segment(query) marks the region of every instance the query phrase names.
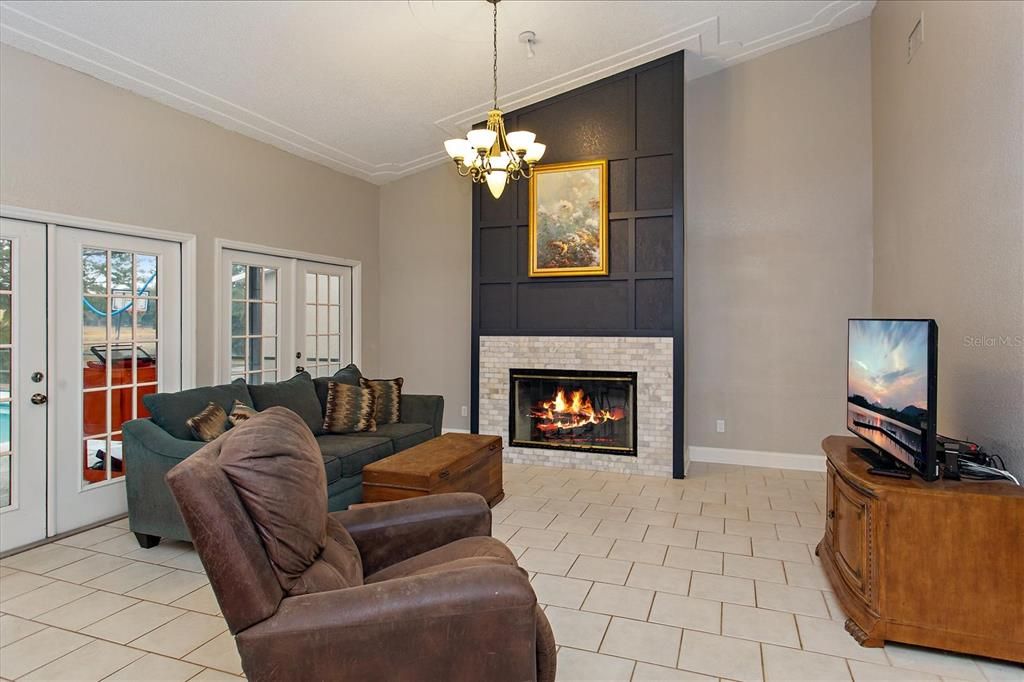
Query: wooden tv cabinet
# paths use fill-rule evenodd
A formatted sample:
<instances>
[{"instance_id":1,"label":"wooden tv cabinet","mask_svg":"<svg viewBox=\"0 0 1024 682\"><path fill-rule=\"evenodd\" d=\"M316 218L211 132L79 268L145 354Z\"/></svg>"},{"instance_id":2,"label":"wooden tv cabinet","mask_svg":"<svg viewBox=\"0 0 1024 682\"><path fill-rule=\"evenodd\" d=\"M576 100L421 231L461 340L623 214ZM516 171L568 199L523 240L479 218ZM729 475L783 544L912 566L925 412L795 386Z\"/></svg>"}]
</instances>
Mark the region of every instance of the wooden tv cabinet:
<instances>
[{"instance_id":1,"label":"wooden tv cabinet","mask_svg":"<svg viewBox=\"0 0 1024 682\"><path fill-rule=\"evenodd\" d=\"M847 615L846 629L862 646L882 646L886 640L1015 661L1024 663L1024 489L1009 482L977 482L944 480L928 483L917 477L907 480L867 474L868 464L850 450L865 445L855 437L829 436L821 444L827 456L827 505L825 534L816 551L841 606Z\"/></svg>"}]
</instances>

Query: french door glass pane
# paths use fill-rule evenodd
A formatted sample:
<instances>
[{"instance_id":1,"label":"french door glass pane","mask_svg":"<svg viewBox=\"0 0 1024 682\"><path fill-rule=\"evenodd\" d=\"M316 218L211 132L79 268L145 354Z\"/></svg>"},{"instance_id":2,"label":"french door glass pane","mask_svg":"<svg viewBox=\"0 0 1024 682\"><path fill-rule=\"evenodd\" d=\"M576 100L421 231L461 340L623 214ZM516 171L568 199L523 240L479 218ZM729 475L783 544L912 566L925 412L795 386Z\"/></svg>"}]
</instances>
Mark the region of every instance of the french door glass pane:
<instances>
[{"instance_id":1,"label":"french door glass pane","mask_svg":"<svg viewBox=\"0 0 1024 682\"><path fill-rule=\"evenodd\" d=\"M13 400L12 385L13 325L11 301L13 296L12 279L12 241L8 239L0 239L0 509L12 505L12 465L13 453L11 449L12 439L12 420Z\"/></svg>"},{"instance_id":2,"label":"french door glass pane","mask_svg":"<svg viewBox=\"0 0 1024 682\"><path fill-rule=\"evenodd\" d=\"M277 268L252 265L241 263L231 263L231 379L242 378L249 384L259 384L269 381L276 381L278 362L278 331L279 327L278 290L279 273Z\"/></svg>"},{"instance_id":3,"label":"french door glass pane","mask_svg":"<svg viewBox=\"0 0 1024 682\"><path fill-rule=\"evenodd\" d=\"M157 260L156 256L143 254L136 254L136 278L135 291L142 292L147 296L157 297L157 283L156 276Z\"/></svg>"},{"instance_id":4,"label":"french door glass pane","mask_svg":"<svg viewBox=\"0 0 1024 682\"><path fill-rule=\"evenodd\" d=\"M121 426L125 421L149 415L142 404L142 396L156 391L158 379L158 334L157 257L151 254L83 248L82 253L82 337L83 421L82 480L88 485L124 476L124 465L121 453Z\"/></svg>"},{"instance_id":5,"label":"french door glass pane","mask_svg":"<svg viewBox=\"0 0 1024 682\"><path fill-rule=\"evenodd\" d=\"M135 336L136 340L156 340L157 336L158 302L155 298L133 298L132 308L134 312Z\"/></svg>"},{"instance_id":6,"label":"french door glass pane","mask_svg":"<svg viewBox=\"0 0 1024 682\"><path fill-rule=\"evenodd\" d=\"M339 369L342 344L341 320L343 316L340 293L342 286L341 277L335 274L307 273L306 277L305 308L305 367L313 377L329 376Z\"/></svg>"}]
</instances>

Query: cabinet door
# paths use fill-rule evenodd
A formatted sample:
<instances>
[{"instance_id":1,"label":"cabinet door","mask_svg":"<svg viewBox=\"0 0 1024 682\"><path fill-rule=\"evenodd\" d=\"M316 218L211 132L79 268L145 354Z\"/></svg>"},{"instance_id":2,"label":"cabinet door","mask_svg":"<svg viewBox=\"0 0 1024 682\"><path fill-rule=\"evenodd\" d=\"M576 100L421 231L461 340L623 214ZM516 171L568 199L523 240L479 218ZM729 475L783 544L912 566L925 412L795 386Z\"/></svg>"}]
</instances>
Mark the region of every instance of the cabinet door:
<instances>
[{"instance_id":1,"label":"cabinet door","mask_svg":"<svg viewBox=\"0 0 1024 682\"><path fill-rule=\"evenodd\" d=\"M828 521L832 526L834 551L837 565L848 586L863 597L867 602L871 602L870 575L872 549L870 517L871 513L871 499L848 484L840 476L833 476L832 496L831 503L834 514Z\"/></svg>"}]
</instances>

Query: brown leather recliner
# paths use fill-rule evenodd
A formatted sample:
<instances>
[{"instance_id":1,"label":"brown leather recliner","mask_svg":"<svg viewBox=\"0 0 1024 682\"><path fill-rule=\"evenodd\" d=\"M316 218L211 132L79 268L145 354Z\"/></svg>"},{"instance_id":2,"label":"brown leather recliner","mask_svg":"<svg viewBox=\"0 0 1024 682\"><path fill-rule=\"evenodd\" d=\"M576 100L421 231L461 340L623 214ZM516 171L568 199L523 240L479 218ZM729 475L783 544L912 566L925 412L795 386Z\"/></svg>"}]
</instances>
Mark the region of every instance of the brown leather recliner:
<instances>
[{"instance_id":1,"label":"brown leather recliner","mask_svg":"<svg viewBox=\"0 0 1024 682\"><path fill-rule=\"evenodd\" d=\"M172 469L167 477L239 651L245 673L252 680L554 680L555 650L553 635L525 573L506 546L491 537L491 513L482 497L467 493L437 495L327 514L323 464L311 432L299 417L285 408L271 408L233 429Z\"/></svg>"}]
</instances>

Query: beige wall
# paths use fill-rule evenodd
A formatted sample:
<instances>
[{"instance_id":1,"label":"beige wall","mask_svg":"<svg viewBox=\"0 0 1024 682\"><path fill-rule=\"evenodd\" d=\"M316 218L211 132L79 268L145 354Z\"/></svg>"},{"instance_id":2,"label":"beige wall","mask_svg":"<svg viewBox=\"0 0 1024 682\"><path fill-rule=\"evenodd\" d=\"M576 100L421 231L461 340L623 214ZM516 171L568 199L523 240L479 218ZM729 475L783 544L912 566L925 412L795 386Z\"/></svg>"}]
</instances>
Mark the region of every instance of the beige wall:
<instances>
[{"instance_id":1,"label":"beige wall","mask_svg":"<svg viewBox=\"0 0 1024 682\"><path fill-rule=\"evenodd\" d=\"M846 319L871 314L872 232L870 40L868 21L863 21L688 83L686 94L686 257L687 317L686 424L688 445L820 455L820 439L829 434L845 432ZM726 419L726 433L716 433L716 419Z\"/></svg>"},{"instance_id":2,"label":"beige wall","mask_svg":"<svg viewBox=\"0 0 1024 682\"><path fill-rule=\"evenodd\" d=\"M453 167L445 164L402 179L381 188L380 217L380 288L382 304L380 335L381 342L382 376L404 376L408 392L444 395L445 400L444 425L449 428L469 429L469 417L461 417L461 407L470 405L471 267L471 182L458 176Z\"/></svg>"},{"instance_id":3,"label":"beige wall","mask_svg":"<svg viewBox=\"0 0 1024 682\"><path fill-rule=\"evenodd\" d=\"M945 434L969 436L1010 455L1018 472L1024 469L1024 347L965 345L964 337L996 338L1024 334L1024 221L1022 217L1021 4L879 3L872 18L687 84L687 440L689 445L816 454L821 436L844 431L845 319L862 315L934 316L940 324L940 428ZM0 50L0 203L198 234L199 382L212 381L213 327L213 238L217 236L359 259L364 263L363 366L371 374L406 377L408 391L444 394L448 428L468 428L459 408L470 403L471 224L469 183L441 165L379 189L34 56L3 46ZM922 7L927 15L925 45L909 66L904 60L905 38ZM949 275L965 262L972 266L970 277ZM727 419L727 433L715 433L718 418ZM903 256L911 248L925 256L912 261Z\"/></svg>"},{"instance_id":4,"label":"beige wall","mask_svg":"<svg viewBox=\"0 0 1024 682\"><path fill-rule=\"evenodd\" d=\"M846 318L871 313L871 199L870 44L868 23L863 22L693 82L687 86L687 281L688 295L687 442L691 445L817 454L822 436L844 432ZM468 182L444 165L381 187L381 339L382 375L404 375L411 390L442 393L446 399L445 426L468 429L458 410L470 400L471 200ZM789 398L801 405L796 420L782 403ZM727 433L715 434L716 418L727 419Z\"/></svg>"},{"instance_id":5,"label":"beige wall","mask_svg":"<svg viewBox=\"0 0 1024 682\"><path fill-rule=\"evenodd\" d=\"M320 166L64 67L4 45L0 47L0 202L22 207L197 234L198 383L213 382L214 332L214 237L220 237L360 260L363 264L363 365L373 374L379 366L378 213L380 191L376 186Z\"/></svg>"},{"instance_id":6,"label":"beige wall","mask_svg":"<svg viewBox=\"0 0 1024 682\"><path fill-rule=\"evenodd\" d=\"M874 157L874 315L936 318L939 328L938 430L945 435L970 438L1003 455L1014 472L1024 476L1024 278L1024 16L1024 4L1017 2L885 2L877 4L872 19L872 62ZM906 38L923 11L925 41L909 65L906 60Z\"/></svg>"}]
</instances>

